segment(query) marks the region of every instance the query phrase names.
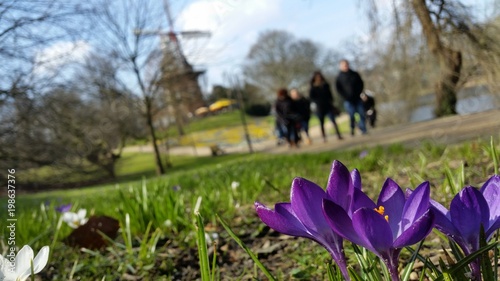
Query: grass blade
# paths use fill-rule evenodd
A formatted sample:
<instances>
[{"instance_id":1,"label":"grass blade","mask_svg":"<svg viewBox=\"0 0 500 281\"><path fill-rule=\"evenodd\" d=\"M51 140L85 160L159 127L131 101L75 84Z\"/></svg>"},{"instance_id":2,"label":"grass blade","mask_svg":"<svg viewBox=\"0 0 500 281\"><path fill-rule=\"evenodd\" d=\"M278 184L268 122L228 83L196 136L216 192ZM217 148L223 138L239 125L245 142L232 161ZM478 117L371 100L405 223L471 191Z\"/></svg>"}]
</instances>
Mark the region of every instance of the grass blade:
<instances>
[{"instance_id":1,"label":"grass blade","mask_svg":"<svg viewBox=\"0 0 500 281\"><path fill-rule=\"evenodd\" d=\"M491 155L492 159L493 157L494 169L494 174L498 174L499 172L499 164L498 153L495 146L494 142L493 137L491 137L490 143Z\"/></svg>"},{"instance_id":2,"label":"grass blade","mask_svg":"<svg viewBox=\"0 0 500 281\"><path fill-rule=\"evenodd\" d=\"M196 212L195 217L196 215L197 237L198 249L201 277L202 281L210 281L210 268L206 242L205 235L203 220L200 214Z\"/></svg>"},{"instance_id":3,"label":"grass blade","mask_svg":"<svg viewBox=\"0 0 500 281\"><path fill-rule=\"evenodd\" d=\"M401 280L405 281L409 280L414 264L417 258L418 253L420 250L424 242L424 240L422 240L418 245L416 250L414 251L409 263L407 265L403 271L401 278Z\"/></svg>"},{"instance_id":4,"label":"grass blade","mask_svg":"<svg viewBox=\"0 0 500 281\"><path fill-rule=\"evenodd\" d=\"M239 238L232 230L226 222L218 215L216 215L218 219L221 223L222 225L228 233L235 241L252 259L255 263L261 270L268 279L268 280L272 281L276 281L275 277L271 274L265 266L260 262L258 258Z\"/></svg>"}]
</instances>

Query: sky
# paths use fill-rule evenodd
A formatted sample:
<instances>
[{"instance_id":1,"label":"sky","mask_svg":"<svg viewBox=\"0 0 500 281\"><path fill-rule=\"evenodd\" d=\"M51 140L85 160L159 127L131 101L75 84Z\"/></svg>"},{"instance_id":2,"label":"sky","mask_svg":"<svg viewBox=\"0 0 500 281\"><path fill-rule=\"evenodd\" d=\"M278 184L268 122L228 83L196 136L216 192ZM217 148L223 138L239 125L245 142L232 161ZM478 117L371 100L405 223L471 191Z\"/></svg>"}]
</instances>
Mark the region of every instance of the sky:
<instances>
[{"instance_id":1,"label":"sky","mask_svg":"<svg viewBox=\"0 0 500 281\"><path fill-rule=\"evenodd\" d=\"M251 1L239 0L195 0L185 1L183 5L176 4L172 1L173 13L177 14L174 25L177 31L199 30L212 32L210 38L196 39L186 39L182 41L186 53L191 63L198 67L206 69L206 82L204 86L208 88L215 84L227 84L225 73L238 73L250 48L256 41L260 33L269 30L283 30L291 33L298 38L309 39L326 47L334 48L343 43L367 37L368 25L362 10L356 5L357 1L305 0L255 0Z\"/></svg>"},{"instance_id":2,"label":"sky","mask_svg":"<svg viewBox=\"0 0 500 281\"><path fill-rule=\"evenodd\" d=\"M218 84L229 85L226 74L236 74L240 72L241 67L250 48L257 40L259 33L270 30L284 30L301 39L309 39L327 48L343 51L343 46L369 40L369 28L364 9L360 4L367 1L361 0L180 0L170 0L170 7L174 20L174 31L207 31L211 32L211 37L192 39L181 39L182 46L190 62L197 68L206 70L206 74L202 80L202 87L206 93L210 91L212 86ZM41 61L51 61L51 58L58 57L66 50L70 55L62 56L64 60L72 60L77 61L84 58L84 54L92 48L85 42L60 42L38 53L37 59ZM465 3L474 7L476 14L487 16L492 13L492 3L500 0L464 0ZM375 0L383 14L384 10L389 10L390 4L393 0ZM52 63L47 65L43 71L60 66L63 62L59 59ZM349 59L351 54L340 54Z\"/></svg>"},{"instance_id":3,"label":"sky","mask_svg":"<svg viewBox=\"0 0 500 281\"><path fill-rule=\"evenodd\" d=\"M238 73L250 48L257 40L259 33L274 29L287 31L302 39L309 39L326 47L336 50L343 50L343 45L369 40L369 26L365 11L361 5L367 1L358 0L208 0L170 0L171 8L175 16L174 29L178 31L198 30L211 32L211 37L202 39L186 39L182 41L184 48L189 60L197 67L207 69L204 86L207 91L215 84L228 84L224 73ZM483 16L491 12L492 2L497 0L467 0L462 2L475 7L477 13ZM392 0L375 0L382 14L390 9ZM344 57L350 58L350 54L340 54Z\"/></svg>"}]
</instances>

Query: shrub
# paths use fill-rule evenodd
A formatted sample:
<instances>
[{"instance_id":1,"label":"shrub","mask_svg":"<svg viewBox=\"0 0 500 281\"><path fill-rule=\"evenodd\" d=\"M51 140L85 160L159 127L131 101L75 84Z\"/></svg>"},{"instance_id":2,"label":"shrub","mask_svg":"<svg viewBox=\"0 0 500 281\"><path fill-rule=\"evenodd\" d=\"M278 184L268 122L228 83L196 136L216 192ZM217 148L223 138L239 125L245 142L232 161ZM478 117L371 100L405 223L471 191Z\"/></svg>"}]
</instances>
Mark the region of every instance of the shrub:
<instances>
[{"instance_id":1,"label":"shrub","mask_svg":"<svg viewBox=\"0 0 500 281\"><path fill-rule=\"evenodd\" d=\"M252 104L246 107L245 110L246 114L250 115L251 116L267 116L270 114L271 108L271 104L267 103L263 103L265 104Z\"/></svg>"}]
</instances>

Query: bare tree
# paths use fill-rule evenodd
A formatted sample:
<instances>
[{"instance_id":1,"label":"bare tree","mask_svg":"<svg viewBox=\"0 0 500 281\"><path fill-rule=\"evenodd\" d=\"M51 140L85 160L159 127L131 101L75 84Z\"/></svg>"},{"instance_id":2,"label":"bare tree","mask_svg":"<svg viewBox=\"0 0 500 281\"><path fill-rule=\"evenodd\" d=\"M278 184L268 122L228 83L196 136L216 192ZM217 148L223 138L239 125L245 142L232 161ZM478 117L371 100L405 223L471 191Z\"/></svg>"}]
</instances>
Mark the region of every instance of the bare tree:
<instances>
[{"instance_id":1,"label":"bare tree","mask_svg":"<svg viewBox=\"0 0 500 281\"><path fill-rule=\"evenodd\" d=\"M292 34L284 31L272 30L261 33L255 44L251 48L247 56L246 62L243 68L243 73L248 82L261 88L261 91L268 94L273 93L280 87L304 87L307 83L314 71L323 68L330 69L334 62L335 68L339 56L328 50L323 49L320 45L309 40L295 38ZM336 58L337 61L332 62L332 58Z\"/></svg>"},{"instance_id":2,"label":"bare tree","mask_svg":"<svg viewBox=\"0 0 500 281\"><path fill-rule=\"evenodd\" d=\"M102 1L96 17L93 19L100 31L98 40L103 43L99 48L101 52L107 54L112 58L117 60L122 66L119 78L127 85L129 91L135 93L141 97L143 114L146 122L154 151L157 174L164 174L165 170L161 157L154 122L154 117L159 108L155 105L159 102L159 96L163 93L161 86L162 70L167 66L162 62L163 55L158 37L152 36L142 36L139 30L157 30L162 29L164 16L161 4L153 0L118 0L114 1Z\"/></svg>"},{"instance_id":3,"label":"bare tree","mask_svg":"<svg viewBox=\"0 0 500 281\"><path fill-rule=\"evenodd\" d=\"M29 77L33 69L36 54L40 49L57 40L69 40L82 34L88 27L83 20L92 10L91 2L82 2L78 0L2 0L0 4L0 62L0 75L2 79L0 83L0 102L15 94L9 90L21 82L26 85L32 78Z\"/></svg>"},{"instance_id":4,"label":"bare tree","mask_svg":"<svg viewBox=\"0 0 500 281\"><path fill-rule=\"evenodd\" d=\"M45 130L40 125L38 117L40 112L39 104L45 88L54 82L50 79L39 80L34 73L37 52L59 40L71 40L83 33L88 27L83 20L92 10L91 2L83 2L76 0L46 0L42 1L24 0L5 0L0 2L0 58L1 62L0 67L0 151L0 167L25 169L53 164L58 151L55 147L46 147L50 140L46 137Z\"/></svg>"},{"instance_id":5,"label":"bare tree","mask_svg":"<svg viewBox=\"0 0 500 281\"><path fill-rule=\"evenodd\" d=\"M490 36L485 32L479 21L475 19L466 5L459 1L449 0L442 0L434 1L424 0L400 1L392 0L393 27L396 32L403 30L410 30L415 17L420 25L428 49L438 61L439 73L434 89L436 100L435 113L437 117L456 113L457 91L462 84L460 80L464 81L464 58L480 59L486 57L480 54L487 53L491 56L498 58L499 53L495 50L494 44L489 46L483 42L492 41ZM367 0L363 2L370 4L367 9L372 25L371 32L376 31L376 27L379 23L377 15L378 10L375 1ZM477 51L475 56L471 56L470 49L465 46L472 46ZM408 56L415 55L409 52Z\"/></svg>"},{"instance_id":6,"label":"bare tree","mask_svg":"<svg viewBox=\"0 0 500 281\"><path fill-rule=\"evenodd\" d=\"M134 124L132 120L134 116L129 107L133 99L124 94L109 88L100 88L101 96L89 97L82 95L80 90L75 88L55 89L50 93L44 96L43 101L39 106L38 127L43 128L45 138L49 141L43 146L59 152L54 155L54 165L58 165L82 172L91 170L92 166L104 171L112 178L116 178L115 169L116 161L120 158L123 146L127 138L131 137L131 130L140 130L140 124ZM109 101L110 96L114 96L113 101ZM33 144L34 148L39 145Z\"/></svg>"},{"instance_id":7,"label":"bare tree","mask_svg":"<svg viewBox=\"0 0 500 281\"><path fill-rule=\"evenodd\" d=\"M79 92L86 102L84 106L93 112L93 116L88 116L86 120L82 120L81 124L87 124L86 145L94 148L84 157L90 162L106 170L111 177L115 177L115 173L114 168L116 160L120 158L124 147L129 139L137 139L146 136L144 129L144 124L139 107L140 103L140 99L127 91L126 87L122 85L117 76L119 67L111 60L98 54L94 54L88 58L86 63L81 69L80 75L76 76L72 84L73 89ZM93 128L88 120L92 120L95 124Z\"/></svg>"}]
</instances>

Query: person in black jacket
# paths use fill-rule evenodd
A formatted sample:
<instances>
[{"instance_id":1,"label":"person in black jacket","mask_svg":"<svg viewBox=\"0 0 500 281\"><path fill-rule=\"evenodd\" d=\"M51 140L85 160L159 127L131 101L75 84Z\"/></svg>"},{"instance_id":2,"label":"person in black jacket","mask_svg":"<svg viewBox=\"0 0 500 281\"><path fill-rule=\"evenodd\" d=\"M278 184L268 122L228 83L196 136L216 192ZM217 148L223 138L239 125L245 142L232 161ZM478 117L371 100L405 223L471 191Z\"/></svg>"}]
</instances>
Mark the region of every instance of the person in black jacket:
<instances>
[{"instance_id":1,"label":"person in black jacket","mask_svg":"<svg viewBox=\"0 0 500 281\"><path fill-rule=\"evenodd\" d=\"M343 58L340 63L340 72L336 80L336 87L337 91L344 99L344 109L348 112L350 119L351 135L355 135L355 127L356 123L355 116L356 112L359 116L359 123L358 125L363 134L367 133L365 122L365 114L363 104L360 95L363 91L364 85L363 81L358 73L354 71L349 68L349 62Z\"/></svg>"},{"instance_id":2,"label":"person in black jacket","mask_svg":"<svg viewBox=\"0 0 500 281\"><path fill-rule=\"evenodd\" d=\"M289 144L290 147L298 147L299 137L297 129L297 113L295 109L295 106L286 89L283 88L278 90L277 94L277 98L275 103L276 117L279 124L284 130L285 134L285 138Z\"/></svg>"},{"instance_id":3,"label":"person in black jacket","mask_svg":"<svg viewBox=\"0 0 500 281\"><path fill-rule=\"evenodd\" d=\"M319 120L320 124L321 131L323 138L324 142L326 142L326 136L324 128L324 120L327 115L330 119L335 129L339 140L343 139L342 138L336 122L335 117L333 101L333 96L331 91L330 86L320 71L315 71L310 82L310 91L309 95L310 99L316 106L316 114Z\"/></svg>"},{"instance_id":4,"label":"person in black jacket","mask_svg":"<svg viewBox=\"0 0 500 281\"><path fill-rule=\"evenodd\" d=\"M307 137L306 141L307 145L312 143L309 133L309 121L311 116L310 101L309 99L301 95L297 89L294 88L290 90L290 95L292 99L295 106L295 109L298 115L298 121L300 126L299 127L298 132L304 131Z\"/></svg>"}]
</instances>

